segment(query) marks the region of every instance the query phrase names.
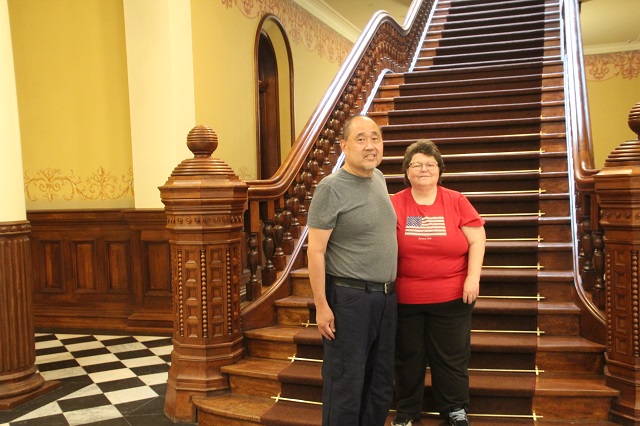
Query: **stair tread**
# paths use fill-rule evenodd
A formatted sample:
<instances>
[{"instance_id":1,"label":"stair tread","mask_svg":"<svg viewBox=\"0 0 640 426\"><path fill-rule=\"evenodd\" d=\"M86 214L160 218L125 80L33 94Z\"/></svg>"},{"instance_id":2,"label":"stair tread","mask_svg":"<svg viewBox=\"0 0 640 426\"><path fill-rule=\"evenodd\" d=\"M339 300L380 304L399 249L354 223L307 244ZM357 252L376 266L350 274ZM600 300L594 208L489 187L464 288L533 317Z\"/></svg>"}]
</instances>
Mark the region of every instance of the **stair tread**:
<instances>
[{"instance_id":1,"label":"stair tread","mask_svg":"<svg viewBox=\"0 0 640 426\"><path fill-rule=\"evenodd\" d=\"M268 340L275 341L292 342L295 335L303 329L298 326L275 325L251 330L246 330L244 334L246 338L261 340Z\"/></svg>"},{"instance_id":2,"label":"stair tread","mask_svg":"<svg viewBox=\"0 0 640 426\"><path fill-rule=\"evenodd\" d=\"M192 399L194 405L199 412L219 415L232 418L250 421L259 423L262 415L274 405L275 401L271 398L266 398L244 395L226 394L208 398L194 396Z\"/></svg>"},{"instance_id":3,"label":"stair tread","mask_svg":"<svg viewBox=\"0 0 640 426\"><path fill-rule=\"evenodd\" d=\"M251 377L273 379L277 379L278 373L292 363L288 360L271 359L255 357L249 357L241 360L237 363L221 367L221 373Z\"/></svg>"}]
</instances>

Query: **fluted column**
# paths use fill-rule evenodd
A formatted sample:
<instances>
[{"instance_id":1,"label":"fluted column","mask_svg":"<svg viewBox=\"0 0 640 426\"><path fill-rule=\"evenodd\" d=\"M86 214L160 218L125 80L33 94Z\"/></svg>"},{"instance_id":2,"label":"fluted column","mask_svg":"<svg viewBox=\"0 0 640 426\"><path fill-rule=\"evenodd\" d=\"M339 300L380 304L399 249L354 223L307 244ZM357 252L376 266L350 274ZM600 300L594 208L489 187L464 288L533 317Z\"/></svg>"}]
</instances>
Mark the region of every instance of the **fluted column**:
<instances>
[{"instance_id":1,"label":"fluted column","mask_svg":"<svg viewBox=\"0 0 640 426\"><path fill-rule=\"evenodd\" d=\"M195 421L195 410L192 403L193 396L208 396L229 389L228 379L219 372L222 366L235 363L243 357L243 348L240 315L240 279L242 272L241 250L243 215L247 205L248 188L223 161L210 157L218 145L216 133L204 126L195 126L187 136L187 145L195 157L185 160L174 169L166 184L159 188L167 217L167 224L170 234L174 325L172 353L164 411L172 420Z\"/></svg>"},{"instance_id":2,"label":"fluted column","mask_svg":"<svg viewBox=\"0 0 640 426\"><path fill-rule=\"evenodd\" d=\"M604 247L607 343L605 375L607 384L621 392L620 397L612 402L611 416L614 421L624 424L640 424L640 225L640 140L631 140L621 144L609 155L602 170L595 177L595 189L602 212L600 222L604 230ZM629 126L640 137L640 102L632 110L629 116Z\"/></svg>"},{"instance_id":3,"label":"fluted column","mask_svg":"<svg viewBox=\"0 0 640 426\"><path fill-rule=\"evenodd\" d=\"M35 345L31 294L31 262L29 240L30 225L26 218L23 184L17 101L7 1L0 0L0 63L4 65L0 67L0 181L3 185L2 198L0 205L0 410L10 409L35 398L59 386L59 382L45 382L35 366Z\"/></svg>"}]
</instances>

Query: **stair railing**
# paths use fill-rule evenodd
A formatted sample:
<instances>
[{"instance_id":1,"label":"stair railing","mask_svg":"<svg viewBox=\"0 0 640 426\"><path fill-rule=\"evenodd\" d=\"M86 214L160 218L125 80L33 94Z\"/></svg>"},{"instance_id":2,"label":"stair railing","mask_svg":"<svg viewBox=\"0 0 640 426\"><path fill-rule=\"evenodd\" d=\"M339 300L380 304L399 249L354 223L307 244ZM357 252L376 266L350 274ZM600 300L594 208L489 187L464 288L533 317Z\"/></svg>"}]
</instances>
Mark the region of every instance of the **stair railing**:
<instances>
[{"instance_id":1,"label":"stair railing","mask_svg":"<svg viewBox=\"0 0 640 426\"><path fill-rule=\"evenodd\" d=\"M577 292L584 305L600 323L604 324L604 265L602 231L599 222L600 212L596 197L594 175L600 171L594 167L588 107L587 93L580 28L579 0L561 0L565 94L565 101L569 170L572 187L572 221L574 240L574 254L576 273Z\"/></svg>"},{"instance_id":2,"label":"stair railing","mask_svg":"<svg viewBox=\"0 0 640 426\"><path fill-rule=\"evenodd\" d=\"M290 293L289 271L304 264L302 248L306 238L306 214L315 187L322 178L333 170L340 153L339 141L342 125L348 117L361 112L379 76L386 70L397 72L407 71L422 39L435 0L413 0L403 25L398 24L388 13L380 11L374 15L362 33L314 112L295 142L288 156L271 179L248 181L248 208L245 214L245 229L247 244L246 303L242 310L243 329L250 329L271 325L277 320L273 301Z\"/></svg>"}]
</instances>

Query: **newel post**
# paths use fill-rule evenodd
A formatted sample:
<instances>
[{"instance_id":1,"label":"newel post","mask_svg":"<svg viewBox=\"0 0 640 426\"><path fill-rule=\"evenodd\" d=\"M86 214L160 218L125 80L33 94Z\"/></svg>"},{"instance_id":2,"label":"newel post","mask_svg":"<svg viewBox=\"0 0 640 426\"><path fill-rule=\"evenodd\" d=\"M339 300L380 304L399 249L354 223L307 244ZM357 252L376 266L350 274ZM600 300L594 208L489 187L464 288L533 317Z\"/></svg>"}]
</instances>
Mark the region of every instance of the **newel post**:
<instances>
[{"instance_id":1,"label":"newel post","mask_svg":"<svg viewBox=\"0 0 640 426\"><path fill-rule=\"evenodd\" d=\"M612 405L611 412L612 420L624 424L640 424L640 140L631 140L621 144L608 157L603 168L595 177L595 189L601 209L600 221L604 231L604 246L607 342L605 377L608 385L620 391L620 396ZM640 137L640 102L633 107L629 116L629 126Z\"/></svg>"},{"instance_id":2,"label":"newel post","mask_svg":"<svg viewBox=\"0 0 640 426\"><path fill-rule=\"evenodd\" d=\"M210 157L218 146L217 135L207 126L196 126L187 134L187 145L195 157L183 161L175 168L165 184L160 187L161 199L164 204L170 236L172 297L173 301L173 348L168 376L165 410L166 415L174 421L195 421L195 409L192 403L193 396L208 396L228 390L228 380L219 372L222 366L235 363L243 356L240 309L241 248L243 217L248 198L247 185L238 178L230 167L222 161Z\"/></svg>"}]
</instances>

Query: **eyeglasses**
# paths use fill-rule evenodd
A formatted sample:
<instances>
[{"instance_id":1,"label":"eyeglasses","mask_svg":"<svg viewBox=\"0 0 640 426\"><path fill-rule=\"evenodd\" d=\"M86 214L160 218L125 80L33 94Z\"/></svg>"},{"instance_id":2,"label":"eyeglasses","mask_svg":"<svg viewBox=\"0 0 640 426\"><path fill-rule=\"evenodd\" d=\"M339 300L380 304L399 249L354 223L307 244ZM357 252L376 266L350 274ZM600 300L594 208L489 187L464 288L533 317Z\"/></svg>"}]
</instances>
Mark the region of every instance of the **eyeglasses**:
<instances>
[{"instance_id":1,"label":"eyeglasses","mask_svg":"<svg viewBox=\"0 0 640 426\"><path fill-rule=\"evenodd\" d=\"M437 169L439 164L435 163L427 163L413 162L408 165L409 168L413 170L420 170L424 167L429 171L433 171Z\"/></svg>"}]
</instances>

